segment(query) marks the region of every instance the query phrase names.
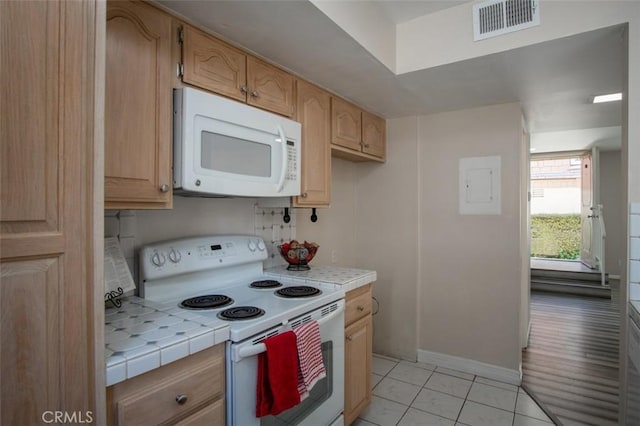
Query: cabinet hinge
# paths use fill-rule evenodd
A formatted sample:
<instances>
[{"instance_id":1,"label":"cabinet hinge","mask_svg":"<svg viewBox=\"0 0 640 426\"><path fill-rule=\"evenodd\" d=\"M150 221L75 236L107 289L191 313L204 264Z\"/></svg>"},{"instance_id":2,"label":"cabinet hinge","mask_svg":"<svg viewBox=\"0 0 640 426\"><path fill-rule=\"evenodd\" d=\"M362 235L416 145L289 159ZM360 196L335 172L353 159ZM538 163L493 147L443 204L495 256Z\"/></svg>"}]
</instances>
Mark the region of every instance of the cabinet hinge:
<instances>
[{"instance_id":1,"label":"cabinet hinge","mask_svg":"<svg viewBox=\"0 0 640 426\"><path fill-rule=\"evenodd\" d=\"M180 27L179 29L178 27L177 39L178 37L178 42L179 44L183 44L184 34L183 36L184 31L182 27Z\"/></svg>"},{"instance_id":2,"label":"cabinet hinge","mask_svg":"<svg viewBox=\"0 0 640 426\"><path fill-rule=\"evenodd\" d=\"M177 63L177 73L178 77L183 77L184 75L184 67L183 63L179 63L178 65Z\"/></svg>"}]
</instances>

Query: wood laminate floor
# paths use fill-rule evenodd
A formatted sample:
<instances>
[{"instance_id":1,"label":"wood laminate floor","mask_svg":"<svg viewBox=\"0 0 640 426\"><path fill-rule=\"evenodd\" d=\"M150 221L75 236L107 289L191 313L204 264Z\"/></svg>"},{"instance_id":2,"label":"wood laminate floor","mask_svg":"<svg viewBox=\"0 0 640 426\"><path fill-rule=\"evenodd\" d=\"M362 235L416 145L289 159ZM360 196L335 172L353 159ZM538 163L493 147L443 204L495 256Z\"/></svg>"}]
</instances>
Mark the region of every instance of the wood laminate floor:
<instances>
[{"instance_id":1,"label":"wood laminate floor","mask_svg":"<svg viewBox=\"0 0 640 426\"><path fill-rule=\"evenodd\" d=\"M598 426L617 425L619 390L619 303L618 293L614 289L611 300L540 292L533 292L531 296L531 330L528 348L523 353L523 384L565 425L593 425Z\"/></svg>"}]
</instances>

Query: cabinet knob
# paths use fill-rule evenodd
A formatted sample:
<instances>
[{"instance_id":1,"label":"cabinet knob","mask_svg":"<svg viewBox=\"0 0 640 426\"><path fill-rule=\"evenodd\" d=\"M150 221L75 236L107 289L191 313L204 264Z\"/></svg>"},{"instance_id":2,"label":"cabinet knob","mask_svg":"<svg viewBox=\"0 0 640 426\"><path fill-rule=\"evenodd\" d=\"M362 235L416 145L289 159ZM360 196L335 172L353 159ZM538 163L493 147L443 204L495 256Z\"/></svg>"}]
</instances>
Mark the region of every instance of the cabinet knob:
<instances>
[{"instance_id":1,"label":"cabinet knob","mask_svg":"<svg viewBox=\"0 0 640 426\"><path fill-rule=\"evenodd\" d=\"M352 336L348 336L345 338L349 341L352 341L353 339L353 337Z\"/></svg>"},{"instance_id":2,"label":"cabinet knob","mask_svg":"<svg viewBox=\"0 0 640 426\"><path fill-rule=\"evenodd\" d=\"M360 311L364 311L364 307L360 305L358 307L357 305L357 310Z\"/></svg>"},{"instance_id":3,"label":"cabinet knob","mask_svg":"<svg viewBox=\"0 0 640 426\"><path fill-rule=\"evenodd\" d=\"M252 91L251 94L251 96L256 98L259 97L259 93L256 91Z\"/></svg>"},{"instance_id":4,"label":"cabinet knob","mask_svg":"<svg viewBox=\"0 0 640 426\"><path fill-rule=\"evenodd\" d=\"M242 93L247 93L248 91L248 87L245 85L243 85L240 89Z\"/></svg>"},{"instance_id":5,"label":"cabinet knob","mask_svg":"<svg viewBox=\"0 0 640 426\"><path fill-rule=\"evenodd\" d=\"M183 405L187 402L188 398L185 394L180 394L176 396L176 401L179 405Z\"/></svg>"},{"instance_id":6,"label":"cabinet knob","mask_svg":"<svg viewBox=\"0 0 640 426\"><path fill-rule=\"evenodd\" d=\"M369 148L370 145L363 142L362 141L361 146L365 148Z\"/></svg>"},{"instance_id":7,"label":"cabinet knob","mask_svg":"<svg viewBox=\"0 0 640 426\"><path fill-rule=\"evenodd\" d=\"M168 192L169 190L169 186L166 184L162 184L160 187L160 191L164 193Z\"/></svg>"},{"instance_id":8,"label":"cabinet knob","mask_svg":"<svg viewBox=\"0 0 640 426\"><path fill-rule=\"evenodd\" d=\"M307 198L308 194L307 192L303 192L301 195L302 198Z\"/></svg>"}]
</instances>

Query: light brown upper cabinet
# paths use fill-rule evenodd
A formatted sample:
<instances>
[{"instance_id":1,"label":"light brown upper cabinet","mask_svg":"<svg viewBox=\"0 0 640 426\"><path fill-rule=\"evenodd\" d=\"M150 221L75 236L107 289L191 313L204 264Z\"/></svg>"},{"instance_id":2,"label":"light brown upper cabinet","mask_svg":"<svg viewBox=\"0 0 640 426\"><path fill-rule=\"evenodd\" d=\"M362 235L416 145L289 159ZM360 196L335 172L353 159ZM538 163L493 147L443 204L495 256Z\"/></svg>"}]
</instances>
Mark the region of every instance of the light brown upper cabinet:
<instances>
[{"instance_id":1,"label":"light brown upper cabinet","mask_svg":"<svg viewBox=\"0 0 640 426\"><path fill-rule=\"evenodd\" d=\"M296 120L300 122L302 126L301 196L293 197L293 205L297 207L326 207L330 204L331 192L331 152L330 148L331 134L331 95L324 90L302 80L297 80L297 109Z\"/></svg>"},{"instance_id":2,"label":"light brown upper cabinet","mask_svg":"<svg viewBox=\"0 0 640 426\"><path fill-rule=\"evenodd\" d=\"M294 116L294 78L291 74L279 69L197 29L184 24L182 36L183 82L198 87L238 100L263 109L289 117Z\"/></svg>"},{"instance_id":3,"label":"light brown upper cabinet","mask_svg":"<svg viewBox=\"0 0 640 426\"><path fill-rule=\"evenodd\" d=\"M361 151L362 124L361 109L354 105L334 97L331 99L332 105L332 144L342 146L357 151Z\"/></svg>"},{"instance_id":4,"label":"light brown upper cabinet","mask_svg":"<svg viewBox=\"0 0 640 426\"><path fill-rule=\"evenodd\" d=\"M385 158L385 135L386 129L384 119L362 110L358 107L339 98L332 96L332 118L331 122L332 130L331 146L333 155L353 161L376 161L383 162Z\"/></svg>"},{"instance_id":5,"label":"light brown upper cabinet","mask_svg":"<svg viewBox=\"0 0 640 426\"><path fill-rule=\"evenodd\" d=\"M385 156L386 123L384 119L362 110L362 152L378 157L384 158Z\"/></svg>"},{"instance_id":6,"label":"light brown upper cabinet","mask_svg":"<svg viewBox=\"0 0 640 426\"><path fill-rule=\"evenodd\" d=\"M153 6L140 2L111 1L107 5L105 124L105 209L172 208L171 143L172 101L172 89L170 77L171 65L171 17Z\"/></svg>"}]
</instances>

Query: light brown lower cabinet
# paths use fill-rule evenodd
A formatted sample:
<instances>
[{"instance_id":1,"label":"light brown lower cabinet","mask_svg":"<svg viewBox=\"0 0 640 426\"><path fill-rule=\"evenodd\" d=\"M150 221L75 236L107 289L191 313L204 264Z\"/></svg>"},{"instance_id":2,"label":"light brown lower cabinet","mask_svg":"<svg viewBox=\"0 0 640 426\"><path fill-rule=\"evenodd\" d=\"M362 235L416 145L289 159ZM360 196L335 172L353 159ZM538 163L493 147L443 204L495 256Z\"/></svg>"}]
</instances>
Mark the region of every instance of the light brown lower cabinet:
<instances>
[{"instance_id":1,"label":"light brown lower cabinet","mask_svg":"<svg viewBox=\"0 0 640 426\"><path fill-rule=\"evenodd\" d=\"M346 294L345 335L345 396L344 411L345 425L350 425L371 402L371 380L372 346L373 324L371 310L371 285L369 284Z\"/></svg>"},{"instance_id":2,"label":"light brown lower cabinet","mask_svg":"<svg viewBox=\"0 0 640 426\"><path fill-rule=\"evenodd\" d=\"M224 344L220 344L214 347L197 353L107 388L107 422L111 425L143 425L158 424L189 426L199 425L220 426L225 425L225 367Z\"/></svg>"}]
</instances>

